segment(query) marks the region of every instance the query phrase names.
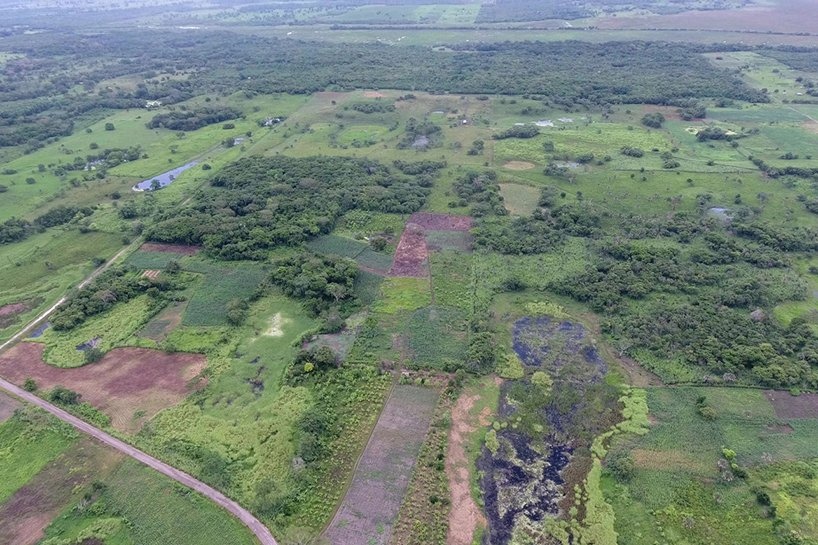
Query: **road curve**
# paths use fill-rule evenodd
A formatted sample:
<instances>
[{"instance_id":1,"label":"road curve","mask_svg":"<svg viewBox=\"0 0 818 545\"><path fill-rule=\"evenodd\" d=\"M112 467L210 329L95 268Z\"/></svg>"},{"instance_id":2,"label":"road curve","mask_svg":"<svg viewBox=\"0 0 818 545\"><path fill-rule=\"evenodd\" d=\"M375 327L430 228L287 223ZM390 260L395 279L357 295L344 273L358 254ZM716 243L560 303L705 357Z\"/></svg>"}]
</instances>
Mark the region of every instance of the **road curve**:
<instances>
[{"instance_id":1,"label":"road curve","mask_svg":"<svg viewBox=\"0 0 818 545\"><path fill-rule=\"evenodd\" d=\"M180 483L196 491L216 503L239 519L242 523L250 529L262 545L278 545L268 529L247 510L217 490L189 475L116 438L35 395L20 388L0 377L0 388L13 395L52 414L56 417L105 444L146 465Z\"/></svg>"}]
</instances>

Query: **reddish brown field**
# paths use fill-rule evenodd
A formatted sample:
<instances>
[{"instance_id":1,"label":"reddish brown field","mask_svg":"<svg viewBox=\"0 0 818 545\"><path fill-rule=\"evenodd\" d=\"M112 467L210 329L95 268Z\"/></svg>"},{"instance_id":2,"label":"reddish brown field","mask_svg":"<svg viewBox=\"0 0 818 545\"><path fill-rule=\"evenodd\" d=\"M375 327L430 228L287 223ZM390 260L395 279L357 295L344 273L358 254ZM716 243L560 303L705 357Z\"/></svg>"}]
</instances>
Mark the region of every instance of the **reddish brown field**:
<instances>
[{"instance_id":1,"label":"reddish brown field","mask_svg":"<svg viewBox=\"0 0 818 545\"><path fill-rule=\"evenodd\" d=\"M390 276L417 277L425 277L429 275L428 262L428 250L424 232L422 228L411 222L407 224L402 235L395 253L394 260L389 272Z\"/></svg>"},{"instance_id":2,"label":"reddish brown field","mask_svg":"<svg viewBox=\"0 0 818 545\"><path fill-rule=\"evenodd\" d=\"M425 277L429 276L428 257L430 248L427 243L426 236L427 231L468 233L472 226L472 218L467 216L459 216L421 212L416 212L409 218L396 250L394 260L388 274L392 276L413 277Z\"/></svg>"},{"instance_id":3,"label":"reddish brown field","mask_svg":"<svg viewBox=\"0 0 818 545\"><path fill-rule=\"evenodd\" d=\"M143 243L139 250L150 252L156 252L173 253L188 256L197 254L202 248L198 246L176 244L154 243Z\"/></svg>"},{"instance_id":4,"label":"reddish brown field","mask_svg":"<svg viewBox=\"0 0 818 545\"><path fill-rule=\"evenodd\" d=\"M33 545L42 539L45 529L69 502L79 500L81 490L96 480L100 480L110 473L123 456L89 439L86 439L78 443L45 467L28 483L19 490L0 507L0 521L4 522L0 527L0 544Z\"/></svg>"},{"instance_id":5,"label":"reddish brown field","mask_svg":"<svg viewBox=\"0 0 818 545\"><path fill-rule=\"evenodd\" d=\"M33 378L41 389L50 389L58 384L80 393L83 401L88 402L111 417L113 428L130 433L137 431L144 422L163 409L177 404L193 391L204 387L205 381L196 378L206 366L206 359L203 355L183 353L166 353L150 349L134 348L121 348L110 351L99 362L82 367L67 369L55 367L42 362L43 345L36 343L21 343L0 357L0 376L21 385L27 378ZM135 417L138 410L142 416Z\"/></svg>"},{"instance_id":6,"label":"reddish brown field","mask_svg":"<svg viewBox=\"0 0 818 545\"><path fill-rule=\"evenodd\" d=\"M15 411L20 405L20 403L14 399L4 394L0 393L0 423L2 423L13 415Z\"/></svg>"},{"instance_id":7,"label":"reddish brown field","mask_svg":"<svg viewBox=\"0 0 818 545\"><path fill-rule=\"evenodd\" d=\"M785 420L794 419L805 419L818 418L818 394L810 393L802 394L798 396L794 396L785 391L780 391L768 390L764 393L773 406L777 417Z\"/></svg>"},{"instance_id":8,"label":"reddish brown field","mask_svg":"<svg viewBox=\"0 0 818 545\"><path fill-rule=\"evenodd\" d=\"M161 272L160 270L146 270L142 273L142 277L145 277L154 280L158 278Z\"/></svg>"},{"instance_id":9,"label":"reddish brown field","mask_svg":"<svg viewBox=\"0 0 818 545\"><path fill-rule=\"evenodd\" d=\"M415 212L409 219L408 224L414 224L425 230L452 231L469 231L473 225L472 218L468 216L459 216L444 214L438 214L422 212Z\"/></svg>"}]
</instances>

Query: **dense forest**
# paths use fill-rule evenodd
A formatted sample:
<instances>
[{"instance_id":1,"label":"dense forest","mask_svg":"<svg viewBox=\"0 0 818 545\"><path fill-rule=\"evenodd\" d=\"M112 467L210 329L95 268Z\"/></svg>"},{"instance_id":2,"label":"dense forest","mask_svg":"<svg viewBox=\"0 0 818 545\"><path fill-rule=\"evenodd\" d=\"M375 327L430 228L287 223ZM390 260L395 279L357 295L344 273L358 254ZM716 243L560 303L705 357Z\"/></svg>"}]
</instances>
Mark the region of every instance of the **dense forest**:
<instances>
[{"instance_id":1,"label":"dense forest","mask_svg":"<svg viewBox=\"0 0 818 545\"><path fill-rule=\"evenodd\" d=\"M146 231L147 238L154 241L203 244L210 253L223 259L265 259L270 248L282 244L296 244L322 233L328 233L343 214L353 209L398 213L412 213L423 205L434 179L429 170L413 177L398 173L378 162L356 159L324 156L301 159L279 156L271 158L246 158L226 167L211 179L210 184L196 194L193 203L181 211L167 212Z\"/></svg>"},{"instance_id":2,"label":"dense forest","mask_svg":"<svg viewBox=\"0 0 818 545\"><path fill-rule=\"evenodd\" d=\"M6 38L8 50L25 56L7 61L0 72L0 146L27 145L31 150L54 138L72 133L76 116L100 115L113 109L143 107L150 99L173 104L204 92L246 91L305 93L328 89L383 88L414 89L442 93L493 93L547 96L552 103L592 105L618 103L687 104L690 99L714 97L761 102L768 101L766 94L748 87L736 76L714 67L698 54L714 50L700 45L636 42L590 44L582 42L473 44L454 46L451 52L413 46L396 48L383 44L333 44L270 39L213 32L192 34L141 30L137 33L125 32L88 37L62 32ZM94 89L99 82L129 74L142 74L147 80L131 90ZM157 125L189 126L179 113L171 119L155 121ZM172 74L189 70L191 77L180 79L155 77L162 72ZM68 72L55 64L57 55L74 67ZM69 94L78 85L89 91L85 94ZM623 71L633 75L626 81L621 78Z\"/></svg>"}]
</instances>

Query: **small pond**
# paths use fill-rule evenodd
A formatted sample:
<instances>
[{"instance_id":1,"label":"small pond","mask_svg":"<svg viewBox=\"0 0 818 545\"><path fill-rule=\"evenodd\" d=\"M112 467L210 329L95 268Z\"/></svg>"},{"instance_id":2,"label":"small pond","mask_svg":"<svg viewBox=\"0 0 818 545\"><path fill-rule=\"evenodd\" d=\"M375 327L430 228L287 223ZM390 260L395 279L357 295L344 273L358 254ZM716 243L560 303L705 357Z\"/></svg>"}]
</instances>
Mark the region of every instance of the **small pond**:
<instances>
[{"instance_id":1,"label":"small pond","mask_svg":"<svg viewBox=\"0 0 818 545\"><path fill-rule=\"evenodd\" d=\"M154 179L158 184L158 188L163 188L172 183L180 174L198 164L198 161L192 161L179 167L161 174L142 181L131 188L135 191L149 191L154 190Z\"/></svg>"}]
</instances>

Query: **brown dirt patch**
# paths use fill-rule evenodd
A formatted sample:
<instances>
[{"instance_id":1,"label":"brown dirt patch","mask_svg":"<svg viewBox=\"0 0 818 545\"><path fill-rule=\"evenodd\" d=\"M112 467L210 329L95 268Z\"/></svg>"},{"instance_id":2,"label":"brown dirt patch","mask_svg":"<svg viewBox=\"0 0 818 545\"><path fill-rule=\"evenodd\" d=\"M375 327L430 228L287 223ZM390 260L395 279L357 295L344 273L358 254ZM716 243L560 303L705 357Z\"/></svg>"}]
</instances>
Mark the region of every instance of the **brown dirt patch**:
<instances>
[{"instance_id":1,"label":"brown dirt patch","mask_svg":"<svg viewBox=\"0 0 818 545\"><path fill-rule=\"evenodd\" d=\"M633 449L631 453L635 466L644 469L660 470L675 469L687 470L693 472L699 472L706 471L707 467L703 464L701 460L694 455L679 451L657 451L641 449Z\"/></svg>"},{"instance_id":2,"label":"brown dirt patch","mask_svg":"<svg viewBox=\"0 0 818 545\"><path fill-rule=\"evenodd\" d=\"M523 161L508 161L502 166L505 168L510 170L519 171L529 170L534 168L535 164L529 162Z\"/></svg>"},{"instance_id":3,"label":"brown dirt patch","mask_svg":"<svg viewBox=\"0 0 818 545\"><path fill-rule=\"evenodd\" d=\"M399 242L389 274L392 276L415 277L427 277L429 274L428 263L428 250L423 229L416 224L409 222L406 226Z\"/></svg>"},{"instance_id":4,"label":"brown dirt patch","mask_svg":"<svg viewBox=\"0 0 818 545\"><path fill-rule=\"evenodd\" d=\"M16 410L21 404L15 399L0 392L0 423L4 422L12 416Z\"/></svg>"},{"instance_id":5,"label":"brown dirt patch","mask_svg":"<svg viewBox=\"0 0 818 545\"><path fill-rule=\"evenodd\" d=\"M818 134L818 122L810 120L806 122L802 125L804 129L808 131L813 133Z\"/></svg>"},{"instance_id":6,"label":"brown dirt patch","mask_svg":"<svg viewBox=\"0 0 818 545\"><path fill-rule=\"evenodd\" d=\"M653 105L643 105L642 108L642 114L660 113L668 120L682 120L678 112L678 108L674 107Z\"/></svg>"},{"instance_id":7,"label":"brown dirt patch","mask_svg":"<svg viewBox=\"0 0 818 545\"><path fill-rule=\"evenodd\" d=\"M152 243L148 242L141 245L140 250L145 251L156 252L173 253L187 256L191 256L197 254L201 250L201 246L184 245L178 244Z\"/></svg>"},{"instance_id":8,"label":"brown dirt patch","mask_svg":"<svg viewBox=\"0 0 818 545\"><path fill-rule=\"evenodd\" d=\"M471 217L445 214L439 214L423 212L417 212L412 214L408 222L416 225L424 230L447 231L469 231L473 225L473 221Z\"/></svg>"},{"instance_id":9,"label":"brown dirt patch","mask_svg":"<svg viewBox=\"0 0 818 545\"><path fill-rule=\"evenodd\" d=\"M818 418L818 394L812 393L805 393L795 397L788 392L782 391L766 390L765 394L767 398L773 406L775 413L777 417L784 420L795 419L805 419Z\"/></svg>"},{"instance_id":10,"label":"brown dirt patch","mask_svg":"<svg viewBox=\"0 0 818 545\"><path fill-rule=\"evenodd\" d=\"M487 422L491 413L488 408L475 417L472 413L473 406L480 396L463 394L459 398L451 413L451 425L445 467L451 492L451 509L449 513L449 528L446 545L471 545L476 531L478 527L485 527L487 521L471 496L469 460L465 450L469 435L477 430L477 426Z\"/></svg>"},{"instance_id":11,"label":"brown dirt patch","mask_svg":"<svg viewBox=\"0 0 818 545\"><path fill-rule=\"evenodd\" d=\"M89 439L84 439L44 467L32 480L19 490L0 507L0 543L19 545L32 545L42 539L45 529L69 502L77 501L91 483L108 475L122 459L122 455Z\"/></svg>"},{"instance_id":12,"label":"brown dirt patch","mask_svg":"<svg viewBox=\"0 0 818 545\"><path fill-rule=\"evenodd\" d=\"M161 271L159 270L145 270L142 274L141 276L153 280L157 279L161 273Z\"/></svg>"},{"instance_id":13,"label":"brown dirt patch","mask_svg":"<svg viewBox=\"0 0 818 545\"><path fill-rule=\"evenodd\" d=\"M0 317L12 316L23 312L29 308L23 303L12 303L0 307Z\"/></svg>"},{"instance_id":14,"label":"brown dirt patch","mask_svg":"<svg viewBox=\"0 0 818 545\"><path fill-rule=\"evenodd\" d=\"M204 355L184 353L167 353L155 350L139 348L120 348L110 351L99 362L81 367L68 369L51 366L42 361L43 344L35 343L21 343L0 357L0 376L21 385L27 377L33 378L41 389L49 389L59 384L81 394L82 399L110 416L115 429L130 433L138 431L142 424L160 411L181 402L189 393L205 386L205 381L196 378L206 366L206 359ZM135 416L138 410L142 416Z\"/></svg>"},{"instance_id":15,"label":"brown dirt patch","mask_svg":"<svg viewBox=\"0 0 818 545\"><path fill-rule=\"evenodd\" d=\"M435 390L410 385L397 385L388 400L356 469L352 482L336 515L324 535L332 545L387 545L390 541L394 525L418 455L429 428L439 396Z\"/></svg>"},{"instance_id":16,"label":"brown dirt patch","mask_svg":"<svg viewBox=\"0 0 818 545\"><path fill-rule=\"evenodd\" d=\"M366 98L384 98L386 95L377 91L364 91L362 95Z\"/></svg>"}]
</instances>

